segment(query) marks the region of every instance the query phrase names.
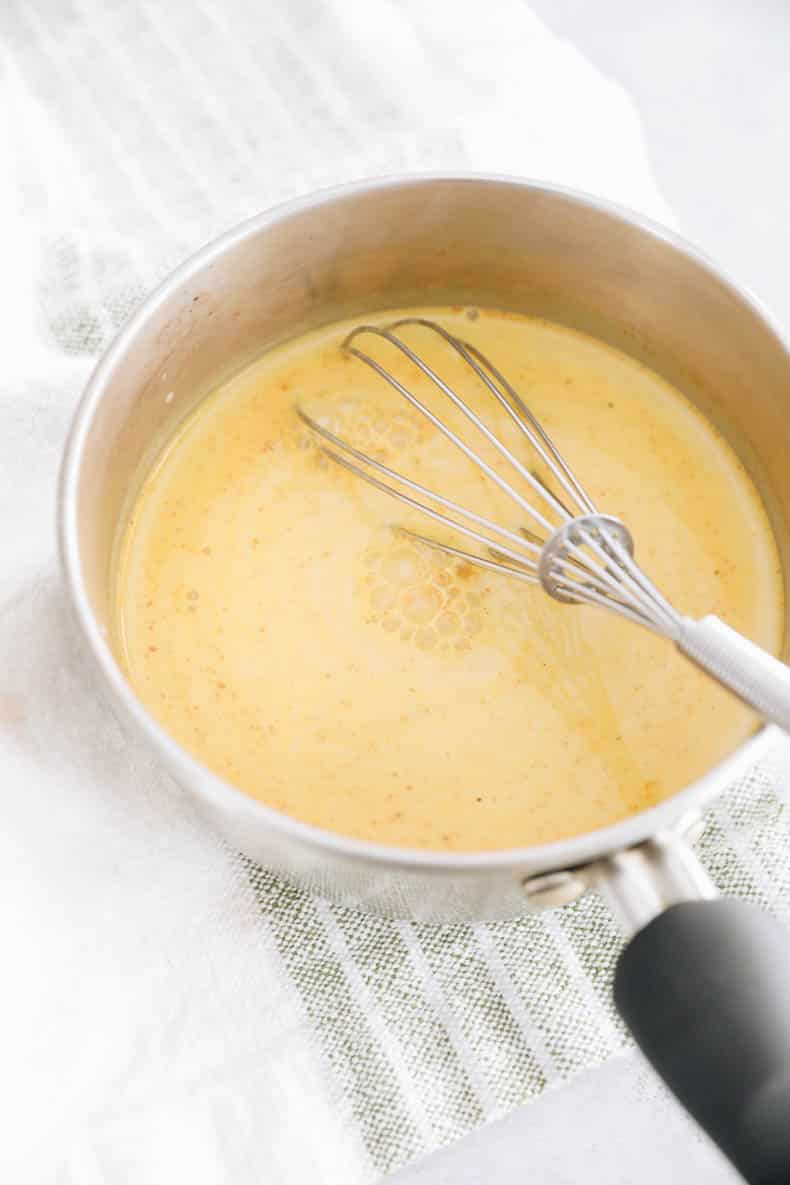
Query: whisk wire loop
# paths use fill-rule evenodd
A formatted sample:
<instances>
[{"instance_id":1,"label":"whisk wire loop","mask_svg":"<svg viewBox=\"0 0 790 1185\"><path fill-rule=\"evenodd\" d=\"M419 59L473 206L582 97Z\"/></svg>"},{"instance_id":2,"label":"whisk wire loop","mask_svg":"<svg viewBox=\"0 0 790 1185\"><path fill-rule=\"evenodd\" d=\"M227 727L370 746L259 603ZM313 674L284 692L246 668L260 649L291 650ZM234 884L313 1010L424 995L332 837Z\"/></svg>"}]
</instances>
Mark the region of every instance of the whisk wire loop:
<instances>
[{"instance_id":1,"label":"whisk wire loop","mask_svg":"<svg viewBox=\"0 0 790 1185\"><path fill-rule=\"evenodd\" d=\"M469 364L527 439L542 461L552 470L556 466L559 471L554 474L570 498L576 500L582 512L594 513L595 509L592 502L543 427L510 383L487 357L472 344L452 335L439 324L428 319L410 317L393 322L389 330L410 326L419 326L438 334ZM569 519L578 512L567 509L551 492L544 489L540 492L549 497L553 504L559 503Z\"/></svg>"},{"instance_id":2,"label":"whisk wire loop","mask_svg":"<svg viewBox=\"0 0 790 1185\"><path fill-rule=\"evenodd\" d=\"M668 637L678 638L682 619L634 561L631 537L620 521L598 513L595 504L518 391L477 347L459 338L428 318L408 317L384 326L364 324L355 328L344 341L346 351L376 373L518 506L542 533L525 526L514 531L406 475L340 437L299 408L299 414L308 427L325 442L324 451L332 461L435 522L480 545L483 555L409 530L403 532L424 545L470 563L532 583L540 583L555 599L601 606ZM426 330L441 338L498 403L563 493L555 493L535 470L512 451L472 407L397 331L412 328ZM405 381L359 343L366 336L389 344L440 391L539 500L538 507L492 465L448 423L411 390Z\"/></svg>"},{"instance_id":3,"label":"whisk wire loop","mask_svg":"<svg viewBox=\"0 0 790 1185\"><path fill-rule=\"evenodd\" d=\"M510 463L532 489L546 499L561 521L568 521L572 516L566 509L519 460L472 409L442 379L436 372L405 343L389 330L370 326L361 326L345 342L349 352L369 365L395 389L436 428L471 460L545 530L550 532L555 526L457 434L376 360L350 343L361 333L370 333L386 340L396 347L427 377L437 386L488 441L503 459ZM487 380L486 385L497 396L496 388Z\"/></svg>"}]
</instances>

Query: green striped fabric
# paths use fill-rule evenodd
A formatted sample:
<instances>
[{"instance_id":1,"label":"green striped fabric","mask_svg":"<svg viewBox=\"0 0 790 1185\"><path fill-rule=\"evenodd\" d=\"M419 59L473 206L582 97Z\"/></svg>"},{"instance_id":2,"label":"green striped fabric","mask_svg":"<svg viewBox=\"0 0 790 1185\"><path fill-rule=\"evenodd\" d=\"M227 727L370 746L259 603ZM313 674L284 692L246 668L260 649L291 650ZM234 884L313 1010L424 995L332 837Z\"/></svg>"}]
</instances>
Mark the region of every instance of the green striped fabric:
<instances>
[{"instance_id":1,"label":"green striped fabric","mask_svg":"<svg viewBox=\"0 0 790 1185\"><path fill-rule=\"evenodd\" d=\"M611 980L621 941L602 899L592 895L565 909L512 922L443 926L382 919L318 900L245 862L244 866L287 969L302 998L331 1070L342 1086L378 1174L382 1174L453 1139L628 1047L628 1037L611 1003ZM698 853L721 889L787 913L790 900L790 828L785 802L784 745L772 760L742 778L710 811Z\"/></svg>"}]
</instances>

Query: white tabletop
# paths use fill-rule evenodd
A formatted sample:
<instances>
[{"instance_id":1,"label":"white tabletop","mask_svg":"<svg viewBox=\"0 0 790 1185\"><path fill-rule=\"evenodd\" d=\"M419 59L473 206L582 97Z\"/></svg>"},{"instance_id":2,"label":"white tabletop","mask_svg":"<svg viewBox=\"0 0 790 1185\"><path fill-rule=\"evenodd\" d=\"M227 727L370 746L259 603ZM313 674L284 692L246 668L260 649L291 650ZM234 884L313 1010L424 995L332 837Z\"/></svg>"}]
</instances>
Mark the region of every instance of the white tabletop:
<instances>
[{"instance_id":1,"label":"white tabletop","mask_svg":"<svg viewBox=\"0 0 790 1185\"><path fill-rule=\"evenodd\" d=\"M538 1185L736 1185L741 1179L656 1081L647 1067L636 1055L629 1055L580 1076L567 1087L543 1094L538 1100L416 1164L391 1179L391 1185Z\"/></svg>"},{"instance_id":2,"label":"white tabletop","mask_svg":"<svg viewBox=\"0 0 790 1185\"><path fill-rule=\"evenodd\" d=\"M629 0L603 0L593 5L584 0L531 0L531 7L555 34L570 39L598 69L625 89L640 115L654 177L683 234L700 245L790 325L790 221L788 217L790 74L787 63L790 10L785 0L762 0L757 6L749 0L668 0L663 4L635 5Z\"/></svg>"}]
</instances>

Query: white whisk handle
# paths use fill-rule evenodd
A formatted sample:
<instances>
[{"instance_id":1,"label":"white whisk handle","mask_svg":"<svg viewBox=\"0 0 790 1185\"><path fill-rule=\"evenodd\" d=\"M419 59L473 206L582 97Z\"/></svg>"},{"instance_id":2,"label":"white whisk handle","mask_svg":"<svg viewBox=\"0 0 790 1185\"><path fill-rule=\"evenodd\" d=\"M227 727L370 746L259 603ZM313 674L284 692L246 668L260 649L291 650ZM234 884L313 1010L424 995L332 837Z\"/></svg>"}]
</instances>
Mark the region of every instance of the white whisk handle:
<instances>
[{"instance_id":1,"label":"white whisk handle","mask_svg":"<svg viewBox=\"0 0 790 1185\"><path fill-rule=\"evenodd\" d=\"M760 716L790 732L790 668L714 616L710 615L698 620L684 617L677 645L680 650L757 712Z\"/></svg>"}]
</instances>

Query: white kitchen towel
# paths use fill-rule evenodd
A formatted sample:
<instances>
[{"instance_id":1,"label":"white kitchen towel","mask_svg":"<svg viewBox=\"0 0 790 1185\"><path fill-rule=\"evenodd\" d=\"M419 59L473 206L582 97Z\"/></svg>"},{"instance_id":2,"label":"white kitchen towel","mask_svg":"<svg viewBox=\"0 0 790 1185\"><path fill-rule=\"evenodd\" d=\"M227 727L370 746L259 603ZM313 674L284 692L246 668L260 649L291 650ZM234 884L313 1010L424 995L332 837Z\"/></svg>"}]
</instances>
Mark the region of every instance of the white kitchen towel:
<instances>
[{"instance_id":1,"label":"white kitchen towel","mask_svg":"<svg viewBox=\"0 0 790 1185\"><path fill-rule=\"evenodd\" d=\"M0 7L0 472L0 748L4 817L0 833L2 976L0 1019L0 1178L16 1185L142 1185L180 1180L196 1185L368 1182L625 1048L626 1036L609 1003L609 982L619 938L601 903L592 897L556 915L509 924L441 928L376 920L313 899L234 856L196 820L188 800L145 752L123 736L101 702L73 637L56 570L52 527L56 468L67 424L93 360L151 285L184 256L225 227L286 197L334 182L409 169L486 169L547 178L608 196L667 220L651 178L637 118L624 94L595 71L570 45L552 37L519 0L196 0L5 0ZM721 886L788 912L790 877L783 759L751 775L713 811L701 848Z\"/></svg>"}]
</instances>

